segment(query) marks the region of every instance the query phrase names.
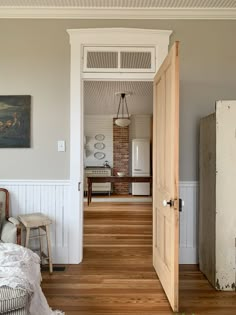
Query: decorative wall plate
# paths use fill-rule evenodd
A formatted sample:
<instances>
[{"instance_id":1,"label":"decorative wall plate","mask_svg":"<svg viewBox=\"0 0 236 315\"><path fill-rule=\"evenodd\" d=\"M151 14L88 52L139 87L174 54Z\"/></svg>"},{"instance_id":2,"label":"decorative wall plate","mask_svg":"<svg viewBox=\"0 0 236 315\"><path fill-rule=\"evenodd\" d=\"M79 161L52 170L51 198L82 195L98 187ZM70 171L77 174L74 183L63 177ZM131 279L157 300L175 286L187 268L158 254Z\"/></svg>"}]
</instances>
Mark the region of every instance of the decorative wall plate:
<instances>
[{"instance_id":1,"label":"decorative wall plate","mask_svg":"<svg viewBox=\"0 0 236 315\"><path fill-rule=\"evenodd\" d=\"M105 157L105 153L101 152L96 152L94 155L95 158L99 160L106 158Z\"/></svg>"},{"instance_id":2,"label":"decorative wall plate","mask_svg":"<svg viewBox=\"0 0 236 315\"><path fill-rule=\"evenodd\" d=\"M103 150L105 148L105 144L101 142L97 142L99 143L95 143L94 146L95 148L99 150Z\"/></svg>"},{"instance_id":3,"label":"decorative wall plate","mask_svg":"<svg viewBox=\"0 0 236 315\"><path fill-rule=\"evenodd\" d=\"M106 137L102 134L97 134L96 136L95 134L95 139L99 141L103 141L105 138Z\"/></svg>"}]
</instances>

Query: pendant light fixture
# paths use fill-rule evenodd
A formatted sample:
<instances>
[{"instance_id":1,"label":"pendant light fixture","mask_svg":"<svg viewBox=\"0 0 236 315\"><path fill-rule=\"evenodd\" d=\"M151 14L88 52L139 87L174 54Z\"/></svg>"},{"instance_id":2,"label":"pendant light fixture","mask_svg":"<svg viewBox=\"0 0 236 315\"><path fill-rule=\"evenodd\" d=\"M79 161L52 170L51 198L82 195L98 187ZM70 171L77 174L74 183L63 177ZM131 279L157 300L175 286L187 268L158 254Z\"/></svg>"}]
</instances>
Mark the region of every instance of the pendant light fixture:
<instances>
[{"instance_id":1,"label":"pendant light fixture","mask_svg":"<svg viewBox=\"0 0 236 315\"><path fill-rule=\"evenodd\" d=\"M125 127L129 126L131 122L129 113L127 104L126 97L127 96L131 95L131 93L129 92L118 92L114 94L119 96L121 96L120 97L117 114L115 122L116 125L121 127Z\"/></svg>"}]
</instances>

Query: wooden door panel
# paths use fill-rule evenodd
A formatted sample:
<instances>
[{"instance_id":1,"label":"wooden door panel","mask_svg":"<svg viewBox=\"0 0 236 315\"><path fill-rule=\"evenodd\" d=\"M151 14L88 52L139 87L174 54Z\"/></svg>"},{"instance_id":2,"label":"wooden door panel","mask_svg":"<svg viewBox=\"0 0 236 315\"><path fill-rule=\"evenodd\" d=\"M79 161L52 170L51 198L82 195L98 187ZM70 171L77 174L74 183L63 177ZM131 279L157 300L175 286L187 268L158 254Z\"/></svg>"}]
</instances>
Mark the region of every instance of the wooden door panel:
<instances>
[{"instance_id":1,"label":"wooden door panel","mask_svg":"<svg viewBox=\"0 0 236 315\"><path fill-rule=\"evenodd\" d=\"M179 253L179 225L178 192L179 173L178 162L179 130L179 80L178 57L178 43L176 42L171 49L168 55L164 61L154 79L154 104L153 127L153 264L172 307L173 311L178 311L178 305L179 275L178 271L179 263L178 257ZM173 202L168 205L163 205L164 200Z\"/></svg>"},{"instance_id":2,"label":"wooden door panel","mask_svg":"<svg viewBox=\"0 0 236 315\"><path fill-rule=\"evenodd\" d=\"M165 143L165 172L164 176L165 180L165 188L168 190L169 187L172 187L171 182L173 177L172 160L172 156L173 152L169 152L172 151L172 146L169 146L169 142L171 138L172 130L173 126L170 123L170 121L173 121L173 117L169 116L172 115L171 106L172 105L171 98L171 93L166 93L165 104L165 140L168 144L166 145ZM165 91L170 91L171 89L171 67L169 66L165 72L164 76L165 78Z\"/></svg>"},{"instance_id":3,"label":"wooden door panel","mask_svg":"<svg viewBox=\"0 0 236 315\"><path fill-rule=\"evenodd\" d=\"M165 234L165 242L164 246L165 250L164 261L168 269L171 270L171 249L168 245L171 241L171 236L170 238L171 232L171 222L167 219L167 215L165 218L164 224Z\"/></svg>"},{"instance_id":4,"label":"wooden door panel","mask_svg":"<svg viewBox=\"0 0 236 315\"><path fill-rule=\"evenodd\" d=\"M162 138L160 133L158 133L157 136L157 142L156 146L157 152L157 167L156 174L160 174L160 176L156 176L156 181L158 186L160 187L164 187L164 177L165 179L164 172L164 168L162 164L161 165L162 161L165 161L165 151L166 150L160 149L165 147L164 144L165 139ZM165 98L164 100L165 95L163 91L164 91L164 84L165 84L164 80L160 80L157 84L157 95L158 103L165 103ZM164 117L165 113L165 108L159 106L157 109L157 124L159 124L161 129L163 129L165 125L164 121L159 119L160 117ZM159 160L158 156L159 157L161 158Z\"/></svg>"},{"instance_id":5,"label":"wooden door panel","mask_svg":"<svg viewBox=\"0 0 236 315\"><path fill-rule=\"evenodd\" d=\"M163 235L164 229L164 217L159 214L157 214L157 221L159 224L159 229L157 231L157 237L156 241L158 253L160 257L164 257L164 245L162 241L161 243L161 235Z\"/></svg>"}]
</instances>

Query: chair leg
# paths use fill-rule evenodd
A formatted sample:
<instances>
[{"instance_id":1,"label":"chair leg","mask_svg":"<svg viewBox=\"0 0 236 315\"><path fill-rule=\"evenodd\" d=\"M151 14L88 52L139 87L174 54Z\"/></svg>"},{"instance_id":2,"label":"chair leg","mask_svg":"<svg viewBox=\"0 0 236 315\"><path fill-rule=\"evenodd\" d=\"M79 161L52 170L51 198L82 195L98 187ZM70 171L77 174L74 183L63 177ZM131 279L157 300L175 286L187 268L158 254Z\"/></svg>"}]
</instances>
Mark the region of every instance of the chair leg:
<instances>
[{"instance_id":1,"label":"chair leg","mask_svg":"<svg viewBox=\"0 0 236 315\"><path fill-rule=\"evenodd\" d=\"M51 247L50 234L50 230L48 225L46 225L46 230L47 244L48 250L49 266L49 271L51 275L53 273L52 258Z\"/></svg>"},{"instance_id":2,"label":"chair leg","mask_svg":"<svg viewBox=\"0 0 236 315\"><path fill-rule=\"evenodd\" d=\"M43 260L42 253L43 249L42 238L40 236L40 226L38 229L39 242L40 254L41 264L43 264Z\"/></svg>"},{"instance_id":3,"label":"chair leg","mask_svg":"<svg viewBox=\"0 0 236 315\"><path fill-rule=\"evenodd\" d=\"M22 229L19 227L17 227L16 242L18 245L21 245L21 237Z\"/></svg>"}]
</instances>

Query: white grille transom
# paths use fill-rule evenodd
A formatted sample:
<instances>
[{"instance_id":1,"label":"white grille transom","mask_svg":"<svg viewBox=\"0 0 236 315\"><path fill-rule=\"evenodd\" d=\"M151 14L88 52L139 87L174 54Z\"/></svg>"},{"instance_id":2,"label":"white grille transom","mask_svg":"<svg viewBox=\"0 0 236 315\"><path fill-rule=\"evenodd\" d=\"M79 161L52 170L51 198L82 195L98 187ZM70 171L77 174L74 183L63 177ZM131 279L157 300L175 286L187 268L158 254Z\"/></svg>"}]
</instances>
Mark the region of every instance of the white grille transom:
<instances>
[{"instance_id":1,"label":"white grille transom","mask_svg":"<svg viewBox=\"0 0 236 315\"><path fill-rule=\"evenodd\" d=\"M148 72L155 72L155 47L84 47L84 72Z\"/></svg>"},{"instance_id":2,"label":"white grille transom","mask_svg":"<svg viewBox=\"0 0 236 315\"><path fill-rule=\"evenodd\" d=\"M88 51L87 56L87 68L91 68L89 69L96 68L96 69L117 68L118 66L118 54L117 52L101 51Z\"/></svg>"},{"instance_id":3,"label":"white grille transom","mask_svg":"<svg viewBox=\"0 0 236 315\"><path fill-rule=\"evenodd\" d=\"M121 68L126 69L151 69L152 64L151 57L151 52L121 52L121 56L120 54L121 60Z\"/></svg>"}]
</instances>

